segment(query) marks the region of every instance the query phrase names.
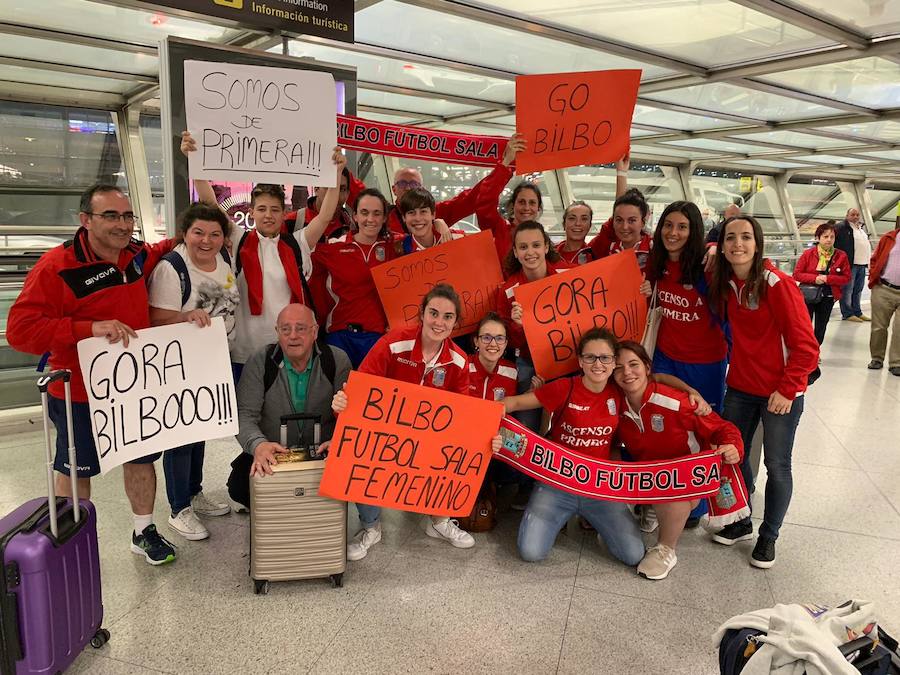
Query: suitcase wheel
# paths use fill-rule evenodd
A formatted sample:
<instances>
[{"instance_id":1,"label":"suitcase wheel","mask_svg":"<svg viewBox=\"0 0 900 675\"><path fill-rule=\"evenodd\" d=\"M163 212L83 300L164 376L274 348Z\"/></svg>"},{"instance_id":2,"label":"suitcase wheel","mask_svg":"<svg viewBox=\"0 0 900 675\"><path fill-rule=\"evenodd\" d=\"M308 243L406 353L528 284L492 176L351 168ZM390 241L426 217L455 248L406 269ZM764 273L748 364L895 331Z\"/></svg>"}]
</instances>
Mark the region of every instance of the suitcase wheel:
<instances>
[{"instance_id":1,"label":"suitcase wheel","mask_svg":"<svg viewBox=\"0 0 900 675\"><path fill-rule=\"evenodd\" d=\"M97 631L93 637L90 642L91 646L95 649L99 649L105 645L110 639L110 634L108 630L102 628Z\"/></svg>"},{"instance_id":2,"label":"suitcase wheel","mask_svg":"<svg viewBox=\"0 0 900 675\"><path fill-rule=\"evenodd\" d=\"M264 595L268 594L269 588L269 580L254 580L254 590L255 594L260 595Z\"/></svg>"},{"instance_id":3,"label":"suitcase wheel","mask_svg":"<svg viewBox=\"0 0 900 675\"><path fill-rule=\"evenodd\" d=\"M334 574L330 576L331 583L333 588L339 588L343 586L343 573L337 573L339 574Z\"/></svg>"}]
</instances>

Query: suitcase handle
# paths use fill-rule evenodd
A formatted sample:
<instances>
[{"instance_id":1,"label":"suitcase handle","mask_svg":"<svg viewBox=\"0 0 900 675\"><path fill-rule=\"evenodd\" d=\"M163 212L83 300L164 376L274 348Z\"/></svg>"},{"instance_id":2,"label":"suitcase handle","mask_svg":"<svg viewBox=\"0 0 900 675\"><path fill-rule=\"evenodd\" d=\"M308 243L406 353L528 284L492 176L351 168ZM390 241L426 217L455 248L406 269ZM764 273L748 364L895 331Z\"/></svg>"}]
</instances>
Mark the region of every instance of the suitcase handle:
<instances>
[{"instance_id":1,"label":"suitcase handle","mask_svg":"<svg viewBox=\"0 0 900 675\"><path fill-rule=\"evenodd\" d=\"M281 424L285 424L290 421L300 421L304 420L321 421L321 414L307 413L291 413L280 417Z\"/></svg>"},{"instance_id":2,"label":"suitcase handle","mask_svg":"<svg viewBox=\"0 0 900 675\"><path fill-rule=\"evenodd\" d=\"M280 417L280 439L281 445L287 447L287 423L293 421L314 421L314 443L317 448L321 441L321 414L311 413L291 413ZM314 451L310 453L311 459L318 459L318 453Z\"/></svg>"},{"instance_id":3,"label":"suitcase handle","mask_svg":"<svg viewBox=\"0 0 900 675\"><path fill-rule=\"evenodd\" d=\"M50 529L54 539L58 538L59 534L55 488L55 482L53 474L53 454L51 446L48 390L50 383L59 380L64 382L66 420L69 468L73 505L73 516L76 526L81 519L77 480L77 466L74 437L71 392L71 371L64 369L60 369L41 376L37 382L41 396L47 465L48 499L50 522Z\"/></svg>"},{"instance_id":4,"label":"suitcase handle","mask_svg":"<svg viewBox=\"0 0 900 675\"><path fill-rule=\"evenodd\" d=\"M67 383L71 381L71 371L65 369L61 369L42 376L38 379L37 384L39 391L43 393L47 391L50 384L51 383L60 379Z\"/></svg>"}]
</instances>

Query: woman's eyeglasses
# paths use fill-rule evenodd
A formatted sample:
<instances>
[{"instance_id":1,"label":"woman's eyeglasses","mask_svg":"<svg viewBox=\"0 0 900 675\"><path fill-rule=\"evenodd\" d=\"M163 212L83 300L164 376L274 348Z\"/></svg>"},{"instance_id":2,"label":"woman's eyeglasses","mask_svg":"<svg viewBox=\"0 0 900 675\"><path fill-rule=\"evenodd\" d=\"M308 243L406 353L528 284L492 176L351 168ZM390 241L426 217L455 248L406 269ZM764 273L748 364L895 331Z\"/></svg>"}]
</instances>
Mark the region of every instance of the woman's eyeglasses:
<instances>
[{"instance_id":1,"label":"woman's eyeglasses","mask_svg":"<svg viewBox=\"0 0 900 675\"><path fill-rule=\"evenodd\" d=\"M496 335L484 334L478 336L478 340L485 345L490 345L493 341L499 346L506 345L508 338L504 335Z\"/></svg>"},{"instance_id":2,"label":"woman's eyeglasses","mask_svg":"<svg viewBox=\"0 0 900 675\"><path fill-rule=\"evenodd\" d=\"M600 355L594 354L581 354L579 357L581 361L588 365L592 365L598 361L602 364L607 365L612 364L615 359L613 355L605 354Z\"/></svg>"}]
</instances>

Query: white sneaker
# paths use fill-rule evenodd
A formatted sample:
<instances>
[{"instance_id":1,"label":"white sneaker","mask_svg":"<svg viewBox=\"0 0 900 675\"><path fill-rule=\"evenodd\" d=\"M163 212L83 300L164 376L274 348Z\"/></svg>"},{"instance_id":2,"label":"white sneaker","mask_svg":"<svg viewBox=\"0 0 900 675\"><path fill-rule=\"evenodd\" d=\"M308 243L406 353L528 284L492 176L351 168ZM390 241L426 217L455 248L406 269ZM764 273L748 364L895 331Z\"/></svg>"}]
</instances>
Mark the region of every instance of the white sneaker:
<instances>
[{"instance_id":1,"label":"white sneaker","mask_svg":"<svg viewBox=\"0 0 900 675\"><path fill-rule=\"evenodd\" d=\"M677 556L674 550L662 544L659 544L649 549L637 567L638 574L652 580L660 580L665 578L677 563Z\"/></svg>"},{"instance_id":2,"label":"white sneaker","mask_svg":"<svg viewBox=\"0 0 900 675\"><path fill-rule=\"evenodd\" d=\"M189 540L202 540L209 537L209 532L196 516L191 507L187 507L173 517L169 517L168 522L170 527L185 538Z\"/></svg>"},{"instance_id":3,"label":"white sneaker","mask_svg":"<svg viewBox=\"0 0 900 675\"><path fill-rule=\"evenodd\" d=\"M359 530L347 547L347 559L351 561L357 561L363 559L367 554L370 548L381 541L382 537L382 530L380 522L376 522L372 527Z\"/></svg>"},{"instance_id":4,"label":"white sneaker","mask_svg":"<svg viewBox=\"0 0 900 675\"><path fill-rule=\"evenodd\" d=\"M202 491L193 496L191 503L192 508L195 514L201 516L220 516L228 514L231 509L227 503L211 501Z\"/></svg>"},{"instance_id":5,"label":"white sneaker","mask_svg":"<svg viewBox=\"0 0 900 675\"><path fill-rule=\"evenodd\" d=\"M249 513L250 511L249 507L228 497L228 502L232 511L235 513Z\"/></svg>"},{"instance_id":6,"label":"white sneaker","mask_svg":"<svg viewBox=\"0 0 900 675\"><path fill-rule=\"evenodd\" d=\"M640 524L639 526L641 531L645 533L653 533L658 527L658 519L654 508L649 505L642 505L641 510Z\"/></svg>"},{"instance_id":7,"label":"white sneaker","mask_svg":"<svg viewBox=\"0 0 900 675\"><path fill-rule=\"evenodd\" d=\"M424 529L426 534L431 537L445 540L455 547L460 548L470 548L475 545L475 541L471 534L461 529L458 525L458 521L446 518L438 519L430 517L425 519Z\"/></svg>"}]
</instances>

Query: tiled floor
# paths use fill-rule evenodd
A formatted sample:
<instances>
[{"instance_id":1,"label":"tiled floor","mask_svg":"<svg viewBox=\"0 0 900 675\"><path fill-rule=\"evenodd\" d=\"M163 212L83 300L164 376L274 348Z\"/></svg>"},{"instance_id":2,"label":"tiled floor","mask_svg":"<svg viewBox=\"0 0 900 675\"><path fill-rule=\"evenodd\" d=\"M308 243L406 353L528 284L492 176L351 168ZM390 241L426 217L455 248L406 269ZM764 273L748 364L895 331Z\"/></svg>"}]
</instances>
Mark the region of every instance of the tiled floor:
<instances>
[{"instance_id":1,"label":"tiled floor","mask_svg":"<svg viewBox=\"0 0 900 675\"><path fill-rule=\"evenodd\" d=\"M508 512L495 532L476 536L477 546L465 552L424 536L414 516L396 511L385 515L385 538L364 561L350 563L342 590L320 581L273 584L269 596L254 596L248 574L248 517L234 514L209 520L210 541L180 543L178 562L154 569L129 552L130 515L119 471L95 482L109 645L80 656L72 671L88 673L476 673L717 673L716 653L709 638L719 623L734 614L783 602L838 603L852 597L877 600L883 624L897 636L900 629L900 378L866 370L869 326L832 321L823 352L823 377L809 392L795 447L795 495L778 545L778 565L764 572L747 564L751 541L730 549L710 543L702 531L687 532L679 549L679 563L667 580L651 583L611 560L595 539L572 529L561 534L549 560L541 564L522 563L515 554L516 513ZM0 510L5 511L45 490L41 441L38 431L0 439ZM222 497L229 463L237 448L233 441L220 441L207 450L207 491ZM166 508L161 474L156 518L165 523Z\"/></svg>"}]
</instances>

